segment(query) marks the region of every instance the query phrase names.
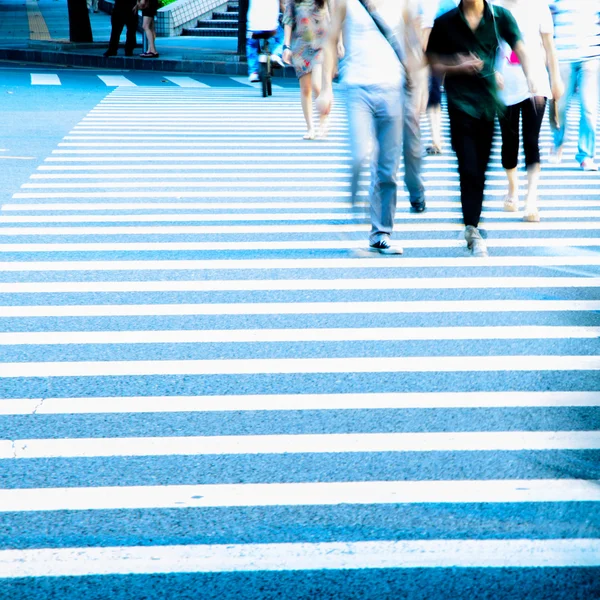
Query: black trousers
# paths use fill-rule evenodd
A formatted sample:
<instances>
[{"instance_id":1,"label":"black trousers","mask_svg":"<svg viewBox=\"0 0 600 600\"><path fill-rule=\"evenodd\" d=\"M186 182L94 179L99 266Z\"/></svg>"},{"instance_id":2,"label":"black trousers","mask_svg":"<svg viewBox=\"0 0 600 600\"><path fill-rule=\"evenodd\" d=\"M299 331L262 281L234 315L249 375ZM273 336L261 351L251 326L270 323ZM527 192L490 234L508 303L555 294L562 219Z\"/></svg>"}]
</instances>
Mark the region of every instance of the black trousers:
<instances>
[{"instance_id":1,"label":"black trousers","mask_svg":"<svg viewBox=\"0 0 600 600\"><path fill-rule=\"evenodd\" d=\"M464 224L477 227L481 215L485 183L485 176L491 152L494 130L494 121L475 118L458 109L449 109L451 143L457 157L461 192L461 200Z\"/></svg>"},{"instance_id":2,"label":"black trousers","mask_svg":"<svg viewBox=\"0 0 600 600\"><path fill-rule=\"evenodd\" d=\"M127 3L123 6L116 5L111 16L111 33L108 51L111 53L116 53L118 49L119 41L124 27L127 27L125 50L126 54L132 53L136 45L136 34L138 22L138 13L133 11L134 4Z\"/></svg>"},{"instance_id":3,"label":"black trousers","mask_svg":"<svg viewBox=\"0 0 600 600\"><path fill-rule=\"evenodd\" d=\"M505 169L512 169L517 168L519 148L519 127L520 117L522 117L522 133L526 167L540 162L539 136L546 105L546 99L540 107L528 99L518 104L506 107L506 111L500 119L500 125L502 133L502 164Z\"/></svg>"}]
</instances>

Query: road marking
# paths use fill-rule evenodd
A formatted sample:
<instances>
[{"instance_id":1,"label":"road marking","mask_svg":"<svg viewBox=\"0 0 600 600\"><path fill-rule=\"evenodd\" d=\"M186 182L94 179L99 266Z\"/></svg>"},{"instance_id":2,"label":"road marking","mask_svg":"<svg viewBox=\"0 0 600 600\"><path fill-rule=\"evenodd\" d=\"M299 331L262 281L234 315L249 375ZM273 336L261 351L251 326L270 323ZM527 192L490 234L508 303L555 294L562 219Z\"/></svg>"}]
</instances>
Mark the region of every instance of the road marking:
<instances>
[{"instance_id":1,"label":"road marking","mask_svg":"<svg viewBox=\"0 0 600 600\"><path fill-rule=\"evenodd\" d=\"M190 88L209 88L210 86L197 80L190 77L178 76L166 76L163 78L181 87Z\"/></svg>"},{"instance_id":2,"label":"road marking","mask_svg":"<svg viewBox=\"0 0 600 600\"><path fill-rule=\"evenodd\" d=\"M600 431L534 431L482 431L478 432L397 433L259 435L160 437L122 437L39 439L17 439L0 446L0 459L78 458L130 456L173 456L299 454L409 452L482 452L573 450L600 450ZM597 488L597 500L600 501L600 488Z\"/></svg>"},{"instance_id":3,"label":"road marking","mask_svg":"<svg viewBox=\"0 0 600 600\"><path fill-rule=\"evenodd\" d=\"M158 225L146 226L136 225L120 226L116 225L96 226L86 226L20 227L0 228L0 236L14 237L19 236L61 235L66 236L101 235L143 235L148 234L175 235L192 234L196 235L213 234L223 235L228 237L241 234L328 233L343 233L366 232L371 228L367 225L355 224L248 225L239 225L231 224L226 226L218 225ZM544 222L532 224L519 221L513 222L486 222L481 224L487 231L600 231L600 221L596 222L575 221L571 222ZM402 223L402 232L461 232L465 227L458 223L447 223L431 222L429 223ZM481 260L477 259L477 264L481 264ZM411 259L402 258L404 262ZM472 259L469 264L473 264Z\"/></svg>"},{"instance_id":4,"label":"road marking","mask_svg":"<svg viewBox=\"0 0 600 600\"><path fill-rule=\"evenodd\" d=\"M328 358L274 359L163 360L117 361L94 361L14 362L0 363L0 378L75 377L107 377L173 375L227 375L308 374L405 373L518 372L550 372L584 371L595 372L600 370L600 356L577 355L573 356L549 355L471 356L359 357Z\"/></svg>"},{"instance_id":5,"label":"road marking","mask_svg":"<svg viewBox=\"0 0 600 600\"><path fill-rule=\"evenodd\" d=\"M519 392L504 391L500 392L389 393L331 394L275 394L208 396L165 396L56 398L4 399L0 401L0 415L49 414L159 413L188 412L275 411L376 410L490 408L529 407L533 408L554 407L600 407L600 392Z\"/></svg>"},{"instance_id":6,"label":"road marking","mask_svg":"<svg viewBox=\"0 0 600 600\"><path fill-rule=\"evenodd\" d=\"M438 540L308 543L147 546L60 548L0 551L0 577L40 577L184 573L282 571L303 571L377 569L466 568L554 568L571 567L590 568L600 566L600 540L585 538L554 540Z\"/></svg>"},{"instance_id":7,"label":"road marking","mask_svg":"<svg viewBox=\"0 0 600 600\"><path fill-rule=\"evenodd\" d=\"M375 290L470 289L530 289L595 288L600 287L600 278L594 277L473 277L425 278L337 279L235 280L206 280L176 281L172 280L148 281L115 281L97 282L79 281L57 282L22 282L8 283L0 282L0 293L15 294L28 293L89 293L168 292L286 291L325 290Z\"/></svg>"},{"instance_id":8,"label":"road marking","mask_svg":"<svg viewBox=\"0 0 600 600\"><path fill-rule=\"evenodd\" d=\"M77 332L18 332L0 333L0 345L17 346L26 345L169 344L209 343L213 344L228 343L278 343L323 342L384 341L397 341L486 340L596 339L600 339L600 327L570 326L512 326L460 327L356 328L270 329L216 330L81 331Z\"/></svg>"},{"instance_id":9,"label":"road marking","mask_svg":"<svg viewBox=\"0 0 600 600\"><path fill-rule=\"evenodd\" d=\"M194 251L229 251L306 250L336 250L365 248L365 242L360 240L330 241L313 240L308 241L274 242L155 242L133 243L67 243L63 244L43 243L0 244L0 253L104 252L153 252ZM596 247L600 246L600 237L595 238L515 238L488 240L486 245L490 248L549 248ZM462 248L466 244L460 240L445 240L423 239L421 240L405 240L401 243L405 249L454 248Z\"/></svg>"},{"instance_id":10,"label":"road marking","mask_svg":"<svg viewBox=\"0 0 600 600\"><path fill-rule=\"evenodd\" d=\"M60 86L61 82L57 74L31 73L31 85L56 85Z\"/></svg>"},{"instance_id":11,"label":"road marking","mask_svg":"<svg viewBox=\"0 0 600 600\"><path fill-rule=\"evenodd\" d=\"M105 83L105 85L110 87L117 86L121 86L136 87L135 83L123 76L115 75L98 75L98 78Z\"/></svg>"},{"instance_id":12,"label":"road marking","mask_svg":"<svg viewBox=\"0 0 600 600\"><path fill-rule=\"evenodd\" d=\"M189 260L105 261L62 261L0 262L0 272L49 272L86 271L92 272L107 271L162 271L185 270L285 270L308 269L352 269L437 268L514 267L535 266L539 267L558 266L600 266L600 256L591 253L580 256L523 256L491 257L474 259L470 257L416 258L366 258L282 259ZM318 302L308 304L318 306Z\"/></svg>"},{"instance_id":13,"label":"road marking","mask_svg":"<svg viewBox=\"0 0 600 600\"><path fill-rule=\"evenodd\" d=\"M0 512L11 512L82 510L134 510L168 508L173 509L266 506L328 506L351 505L479 503L600 502L600 482L571 479L526 479L519 480L402 481L366 482L240 484L87 487L4 489L0 490ZM596 560L600 565L600 556Z\"/></svg>"}]
</instances>

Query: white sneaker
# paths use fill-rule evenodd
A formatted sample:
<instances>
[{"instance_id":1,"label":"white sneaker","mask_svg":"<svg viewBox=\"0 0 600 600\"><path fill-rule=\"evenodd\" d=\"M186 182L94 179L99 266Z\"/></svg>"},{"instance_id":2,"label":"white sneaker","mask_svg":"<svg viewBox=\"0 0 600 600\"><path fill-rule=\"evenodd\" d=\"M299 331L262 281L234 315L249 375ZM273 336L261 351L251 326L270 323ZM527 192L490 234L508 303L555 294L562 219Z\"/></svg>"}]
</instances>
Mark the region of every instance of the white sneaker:
<instances>
[{"instance_id":1,"label":"white sneaker","mask_svg":"<svg viewBox=\"0 0 600 600\"><path fill-rule=\"evenodd\" d=\"M557 164L555 165L561 164L563 151L562 147L558 148L551 147L548 157L548 162L551 164Z\"/></svg>"},{"instance_id":2,"label":"white sneaker","mask_svg":"<svg viewBox=\"0 0 600 600\"><path fill-rule=\"evenodd\" d=\"M467 246L473 257L487 257L488 253L487 248L483 240L479 231L476 227L470 225L465 227L464 237L467 242Z\"/></svg>"},{"instance_id":3,"label":"white sneaker","mask_svg":"<svg viewBox=\"0 0 600 600\"><path fill-rule=\"evenodd\" d=\"M249 82L252 83L259 82L260 80L259 74L255 72L249 75Z\"/></svg>"},{"instance_id":4,"label":"white sneaker","mask_svg":"<svg viewBox=\"0 0 600 600\"><path fill-rule=\"evenodd\" d=\"M276 54L272 54L270 57L271 62L278 66L282 68L284 68L285 65L283 61L282 57Z\"/></svg>"},{"instance_id":5,"label":"white sneaker","mask_svg":"<svg viewBox=\"0 0 600 600\"><path fill-rule=\"evenodd\" d=\"M582 161L580 165L583 170L586 171L598 171L598 167L594 162L592 159L588 158Z\"/></svg>"}]
</instances>

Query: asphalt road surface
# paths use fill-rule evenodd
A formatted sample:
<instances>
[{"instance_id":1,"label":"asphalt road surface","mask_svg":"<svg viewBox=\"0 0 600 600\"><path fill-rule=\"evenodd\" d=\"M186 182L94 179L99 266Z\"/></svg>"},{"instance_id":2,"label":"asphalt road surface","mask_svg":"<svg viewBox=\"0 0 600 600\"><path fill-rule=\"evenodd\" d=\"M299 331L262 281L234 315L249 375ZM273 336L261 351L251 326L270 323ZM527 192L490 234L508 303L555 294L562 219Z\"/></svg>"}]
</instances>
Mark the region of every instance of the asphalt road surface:
<instances>
[{"instance_id":1,"label":"asphalt road surface","mask_svg":"<svg viewBox=\"0 0 600 600\"><path fill-rule=\"evenodd\" d=\"M306 142L297 85L286 82L267 100L242 80L205 76L65 70L0 64L0 347L0 599L400 599L513 598L587 600L600 597L600 176L577 168L573 135L561 166L545 165L540 189L541 223L523 223L522 214L501 212L505 187L497 140L490 169L483 223L491 257L474 260L463 246L456 161L446 140L444 155L424 158L428 211L410 214L406 192L400 190L395 239L406 249L403 257L365 257L367 230L363 213L349 207L346 117L340 88L328 139ZM366 202L370 174L365 166L362 195ZM545 124L541 142L547 148L550 132Z\"/></svg>"}]
</instances>

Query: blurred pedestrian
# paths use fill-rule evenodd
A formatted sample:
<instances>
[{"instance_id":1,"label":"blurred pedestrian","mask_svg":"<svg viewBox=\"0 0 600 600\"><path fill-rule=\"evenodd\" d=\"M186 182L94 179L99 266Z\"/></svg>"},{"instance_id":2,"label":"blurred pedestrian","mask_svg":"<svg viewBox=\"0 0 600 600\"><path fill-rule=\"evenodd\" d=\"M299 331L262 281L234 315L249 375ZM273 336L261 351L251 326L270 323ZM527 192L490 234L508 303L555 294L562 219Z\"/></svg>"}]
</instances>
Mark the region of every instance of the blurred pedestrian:
<instances>
[{"instance_id":1,"label":"blurred pedestrian","mask_svg":"<svg viewBox=\"0 0 600 600\"><path fill-rule=\"evenodd\" d=\"M438 155L442 153L443 149L441 130L441 107L443 78L430 72L428 80L427 101L426 109L429 122L431 135L431 145L426 148L427 155ZM458 4L460 0L423 0L422 34L423 38L423 47L426 48L435 19L455 8Z\"/></svg>"},{"instance_id":2,"label":"blurred pedestrian","mask_svg":"<svg viewBox=\"0 0 600 600\"><path fill-rule=\"evenodd\" d=\"M566 87L566 92L557 104L557 121L551 120L554 142L550 158L551 162L558 164L562 159L567 128L567 112L574 95L578 91L581 112L576 160L584 171L597 171L598 168L594 161L596 152L596 132L598 120L600 54L600 0L551 0L551 8L555 17L555 40L562 77Z\"/></svg>"},{"instance_id":3,"label":"blurred pedestrian","mask_svg":"<svg viewBox=\"0 0 600 600\"><path fill-rule=\"evenodd\" d=\"M357 199L360 173L365 160L371 155L371 185L369 195L371 224L369 251L387 255L402 254L402 248L389 242L393 231L397 197L397 175L402 147L402 108L404 69L411 75L417 68L412 62L415 58L405 50L410 44L410 34L419 35L414 14L408 0L363 0L338 0L333 15L331 30L324 47L323 83L317 106L323 115L329 114L333 102L332 83L337 45L342 33L346 52L341 76L347 87L348 122L352 156L352 177L351 192L354 205Z\"/></svg>"},{"instance_id":4,"label":"blurred pedestrian","mask_svg":"<svg viewBox=\"0 0 600 600\"><path fill-rule=\"evenodd\" d=\"M283 61L293 65L300 83L301 103L307 129L304 139L313 140L317 137L313 124L313 97L319 96L322 76L322 45L329 28L330 18L328 0L286 0L286 4L283 21L284 25L284 50ZM319 135L323 137L327 135L327 117L321 117Z\"/></svg>"},{"instance_id":5,"label":"blurred pedestrian","mask_svg":"<svg viewBox=\"0 0 600 600\"><path fill-rule=\"evenodd\" d=\"M519 147L519 130L521 121L523 143L528 181L524 215L524 221L536 222L540 220L537 198L538 183L541 169L540 160L539 137L547 100L553 98L557 102L564 92L553 37L554 29L551 12L547 0L497 0L496 4L510 10L518 25L528 52L531 74L537 90L537 96L531 96L526 79L517 56L506 43L502 44L498 62L498 69L502 79L500 98L507 107L499 118L502 134L502 163L508 179L508 192L504 200L504 210L510 212L519 211L518 178L517 166Z\"/></svg>"},{"instance_id":6,"label":"blurred pedestrian","mask_svg":"<svg viewBox=\"0 0 600 600\"><path fill-rule=\"evenodd\" d=\"M473 256L481 257L489 255L478 227L482 209L486 172L490 157L494 131L495 118L501 105L497 94L496 59L501 40L506 41L520 61L527 78L528 91L532 95L536 94L535 84L531 76L525 49L518 26L509 11L500 7L492 7L486 0L462 0L459 6L436 19L428 41L427 54L434 74L445 78L452 147L457 155L461 192L461 201L467 246Z\"/></svg>"},{"instance_id":7,"label":"blurred pedestrian","mask_svg":"<svg viewBox=\"0 0 600 600\"><path fill-rule=\"evenodd\" d=\"M142 12L142 27L147 40L147 50L139 55L144 58L158 58L159 56L155 44L156 37L155 26L155 18L159 7L158 0L138 0L138 7Z\"/></svg>"},{"instance_id":8,"label":"blurred pedestrian","mask_svg":"<svg viewBox=\"0 0 600 600\"><path fill-rule=\"evenodd\" d=\"M280 17L283 10L283 0L250 0L247 21L246 51L249 77L249 82L256 82L260 80L259 73L259 56L260 40L253 38L253 34L271 34L271 54L270 58L273 64L280 67L285 67L282 58L284 32Z\"/></svg>"},{"instance_id":9,"label":"blurred pedestrian","mask_svg":"<svg viewBox=\"0 0 600 600\"><path fill-rule=\"evenodd\" d=\"M118 49L120 38L125 25L127 29L126 37L125 50L125 56L132 56L136 45L136 38L138 19L136 8L136 0L115 0L115 2L111 16L111 32L108 50L104 53L104 57L116 56Z\"/></svg>"}]
</instances>

